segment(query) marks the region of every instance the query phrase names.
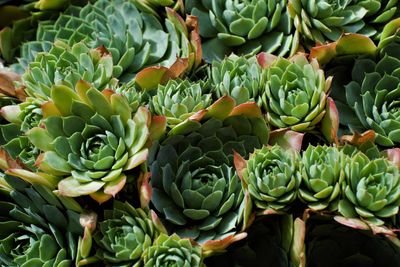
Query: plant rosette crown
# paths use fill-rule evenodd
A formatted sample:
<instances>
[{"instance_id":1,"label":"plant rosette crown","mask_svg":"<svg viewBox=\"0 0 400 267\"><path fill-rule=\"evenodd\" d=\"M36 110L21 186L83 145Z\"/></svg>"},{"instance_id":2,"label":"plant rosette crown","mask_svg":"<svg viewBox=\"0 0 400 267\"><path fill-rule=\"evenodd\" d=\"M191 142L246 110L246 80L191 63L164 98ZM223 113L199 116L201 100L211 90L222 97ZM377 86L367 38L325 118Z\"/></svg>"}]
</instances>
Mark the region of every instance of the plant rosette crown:
<instances>
[{"instance_id":1,"label":"plant rosette crown","mask_svg":"<svg viewBox=\"0 0 400 267\"><path fill-rule=\"evenodd\" d=\"M168 237L166 234L161 234L156 240L153 245L146 250L143 255L143 267L162 267L166 266L187 267L203 267L203 260L202 249L199 245L194 244L188 239L181 239L178 235L174 234Z\"/></svg>"},{"instance_id":2,"label":"plant rosette crown","mask_svg":"<svg viewBox=\"0 0 400 267\"><path fill-rule=\"evenodd\" d=\"M368 223L380 226L384 224L384 220L394 216L398 213L400 204L400 176L398 168L385 158L369 159L363 152L359 152L354 155L346 159L345 172L345 178L342 184L342 197L339 203L338 210L340 214L347 218L360 218Z\"/></svg>"},{"instance_id":3,"label":"plant rosette crown","mask_svg":"<svg viewBox=\"0 0 400 267\"><path fill-rule=\"evenodd\" d=\"M94 233L93 238L95 242L92 247L95 248L95 254L101 261L111 265L136 266L134 267L142 266L142 256L145 250L152 246L160 233L166 233L164 228L158 219L154 212L144 210L139 208L135 208L128 203L123 203L118 201L114 201L112 210L105 210L103 219L98 224L97 230Z\"/></svg>"},{"instance_id":4,"label":"plant rosette crown","mask_svg":"<svg viewBox=\"0 0 400 267\"><path fill-rule=\"evenodd\" d=\"M318 146L315 147L310 145L303 153L300 165L300 174L302 179L299 190L299 198L313 210L323 210L336 211L341 193L341 185L344 178L344 159L345 155L336 147Z\"/></svg>"},{"instance_id":5,"label":"plant rosette crown","mask_svg":"<svg viewBox=\"0 0 400 267\"><path fill-rule=\"evenodd\" d=\"M301 180L301 176L299 172L299 168L300 156L298 152L291 149L285 149L277 145L272 146L264 146L263 148L255 150L246 162L239 154L235 154L235 163L236 169L241 179L245 189L249 194L256 207L260 212L265 214L286 212L290 208L290 204L296 200Z\"/></svg>"},{"instance_id":6,"label":"plant rosette crown","mask_svg":"<svg viewBox=\"0 0 400 267\"><path fill-rule=\"evenodd\" d=\"M141 106L132 118L132 113L126 98L107 89L101 92L83 81L78 81L75 90L64 85L54 86L51 91L51 100L42 105L45 128L35 127L26 133L30 141L43 152L39 157L36 163L38 169L59 178L58 189L59 194L66 196L75 197L82 195L90 195L98 201L102 202L116 195L124 186L126 182L126 176L125 172L131 170L146 161L148 152L146 145L149 137L149 129L151 118L148 110Z\"/></svg>"},{"instance_id":7,"label":"plant rosette crown","mask_svg":"<svg viewBox=\"0 0 400 267\"><path fill-rule=\"evenodd\" d=\"M197 114L169 131L168 136L159 143L154 145L150 153L148 163L150 167L151 177L142 199L152 204L169 230L183 237L191 238L202 244L205 251L216 251L221 250L241 236L242 227L247 227L247 222L243 220L244 216L249 210L247 198L244 196L242 186L233 166L233 150L245 156L268 141L269 130L256 103L246 103L236 106L232 98L224 96L207 109Z\"/></svg>"},{"instance_id":8,"label":"plant rosette crown","mask_svg":"<svg viewBox=\"0 0 400 267\"><path fill-rule=\"evenodd\" d=\"M291 130L300 132L309 131L315 128L317 124L322 121L326 112L332 108L331 104L327 105L327 96L332 81L332 77L325 78L324 71L320 68L316 58L309 61L304 54L298 54L288 59L262 53L257 56L260 63L265 69L264 72L265 86L262 93L262 100L263 106L267 112L268 121L276 128L290 128Z\"/></svg>"},{"instance_id":9,"label":"plant rosette crown","mask_svg":"<svg viewBox=\"0 0 400 267\"><path fill-rule=\"evenodd\" d=\"M199 18L199 33L203 40L203 56L206 62L211 62L215 60L221 61L226 56L233 52L239 55L250 54L254 54L263 51L281 56L289 55L293 55L296 51L299 45L298 33L295 29L291 18L287 9L288 0L229 0L225 1L217 0L185 0L185 6L186 12Z\"/></svg>"}]
</instances>

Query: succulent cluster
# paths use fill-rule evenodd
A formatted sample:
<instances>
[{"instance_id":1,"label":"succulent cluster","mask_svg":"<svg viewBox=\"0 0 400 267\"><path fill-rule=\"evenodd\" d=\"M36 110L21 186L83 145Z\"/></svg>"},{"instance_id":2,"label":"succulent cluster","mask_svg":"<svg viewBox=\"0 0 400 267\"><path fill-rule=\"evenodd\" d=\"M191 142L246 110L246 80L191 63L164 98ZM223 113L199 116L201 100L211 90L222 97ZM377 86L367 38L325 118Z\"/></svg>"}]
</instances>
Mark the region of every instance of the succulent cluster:
<instances>
[{"instance_id":1,"label":"succulent cluster","mask_svg":"<svg viewBox=\"0 0 400 267\"><path fill-rule=\"evenodd\" d=\"M0 266L66 266L201 267L226 266L230 267L381 266L400 266L400 35L400 2L396 0L345 0L341 1L267 0L0 0Z\"/></svg>"}]
</instances>

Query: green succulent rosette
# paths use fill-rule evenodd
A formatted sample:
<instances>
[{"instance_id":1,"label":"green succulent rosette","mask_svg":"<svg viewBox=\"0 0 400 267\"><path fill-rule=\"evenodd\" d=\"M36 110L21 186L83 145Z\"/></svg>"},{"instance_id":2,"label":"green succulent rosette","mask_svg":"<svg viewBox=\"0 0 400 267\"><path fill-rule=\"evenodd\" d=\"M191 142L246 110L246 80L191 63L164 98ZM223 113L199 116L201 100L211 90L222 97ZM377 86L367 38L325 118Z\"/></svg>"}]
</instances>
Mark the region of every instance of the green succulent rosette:
<instances>
[{"instance_id":1,"label":"green succulent rosette","mask_svg":"<svg viewBox=\"0 0 400 267\"><path fill-rule=\"evenodd\" d=\"M82 208L73 199L54 195L47 186L37 184L31 185L16 177L8 175L5 175L0 182L2 188L9 188L9 197L6 198L2 196L0 203L0 207L2 211L0 218L1 231L0 236L0 265L5 266L72 266L77 255L77 244L79 235L83 233L83 228L80 224L80 215Z\"/></svg>"},{"instance_id":2,"label":"green succulent rosette","mask_svg":"<svg viewBox=\"0 0 400 267\"><path fill-rule=\"evenodd\" d=\"M290 17L287 7L288 1L284 0L275 0L271 1L263 0L230 0L226 1L218 0L185 0L185 6L186 12L199 18L199 31L203 41L203 51L205 62L211 62L214 60L221 60L226 56L232 53L240 54L257 53L263 51L281 56L289 55L293 55L296 51L298 47L298 35L294 28L293 21Z\"/></svg>"},{"instance_id":3,"label":"green succulent rosette","mask_svg":"<svg viewBox=\"0 0 400 267\"><path fill-rule=\"evenodd\" d=\"M397 34L390 38L393 42L387 43L380 51L382 56L377 61L369 58L361 58L357 59L351 73L352 81L345 85L345 96L344 109L339 113L341 124L346 125L351 132L362 132L368 130L373 130L376 136L375 141L378 145L386 147L392 147L397 145L400 141L400 133L398 128L400 124L400 114L398 110L399 104L397 98L399 91L400 77L399 73L400 65L400 58L396 48L400 47L395 41L400 37Z\"/></svg>"},{"instance_id":4,"label":"green succulent rosette","mask_svg":"<svg viewBox=\"0 0 400 267\"><path fill-rule=\"evenodd\" d=\"M204 266L202 263L202 250L200 246L192 244L189 239L181 239L178 235L174 234L170 236L164 235L166 234L161 234L157 239L152 246L151 246L144 252L143 259L143 267L161 267L166 266L189 267L199 267Z\"/></svg>"},{"instance_id":5,"label":"green succulent rosette","mask_svg":"<svg viewBox=\"0 0 400 267\"><path fill-rule=\"evenodd\" d=\"M38 1L32 0L21 1L17 0L9 1L0 1L0 54L1 58L8 63L14 63L19 54L19 50L23 42L34 40L37 33L38 24L42 21L57 19L60 13L59 11L65 10L70 4L83 5L88 2L85 0L40 0Z\"/></svg>"},{"instance_id":6,"label":"green succulent rosette","mask_svg":"<svg viewBox=\"0 0 400 267\"><path fill-rule=\"evenodd\" d=\"M19 159L28 169L35 170L34 164L40 151L32 145L24 134L27 131L35 127L40 126L42 115L41 105L43 101L33 98L27 98L25 101L17 105L12 105L1 107L0 113L3 118L10 123L1 125L0 126L0 131L4 139L2 146L9 154L14 159Z\"/></svg>"},{"instance_id":7,"label":"green succulent rosette","mask_svg":"<svg viewBox=\"0 0 400 267\"><path fill-rule=\"evenodd\" d=\"M70 47L65 43L60 41L56 41L49 51L37 54L35 60L29 64L29 69L22 75L21 80L27 94L32 97L40 99L47 100L51 94L51 89L53 85L65 85L73 88L78 81L82 79L92 84L100 90L106 87L114 88L118 82L113 76L113 66L112 57L107 51L100 47L96 49L91 49L82 42L77 43Z\"/></svg>"},{"instance_id":8,"label":"green succulent rosette","mask_svg":"<svg viewBox=\"0 0 400 267\"><path fill-rule=\"evenodd\" d=\"M282 212L288 210L290 205L297 197L301 179L299 172L299 167L300 157L297 151L291 150L287 150L277 145L272 146L265 146L260 149L255 150L250 156L247 162L242 162L245 164L238 164L239 161L235 162L237 171L241 177L245 188L248 192L257 209L264 211Z\"/></svg>"},{"instance_id":9,"label":"green succulent rosette","mask_svg":"<svg viewBox=\"0 0 400 267\"><path fill-rule=\"evenodd\" d=\"M305 249L306 247L305 257L307 266L324 267L347 266L361 266L365 267L382 266L398 266L400 263L400 254L399 247L388 238L383 235L376 234L369 230L363 230L355 229L341 225L329 219L311 217L306 223L307 229L305 235Z\"/></svg>"},{"instance_id":10,"label":"green succulent rosette","mask_svg":"<svg viewBox=\"0 0 400 267\"><path fill-rule=\"evenodd\" d=\"M197 82L191 82L188 80L181 80L171 80L165 85L159 85L155 94L149 102L150 111L154 114L160 116L165 116L167 121L167 125L172 128L177 125L183 122L197 112L205 109L210 106L212 101L210 92L209 94L209 84L203 81Z\"/></svg>"},{"instance_id":11,"label":"green succulent rosette","mask_svg":"<svg viewBox=\"0 0 400 267\"><path fill-rule=\"evenodd\" d=\"M337 210L338 203L341 193L341 187L344 177L344 155L337 147L317 146L308 146L306 150L303 153L301 162L300 173L302 178L299 190L299 198L313 210L328 210L332 211Z\"/></svg>"},{"instance_id":12,"label":"green succulent rosette","mask_svg":"<svg viewBox=\"0 0 400 267\"><path fill-rule=\"evenodd\" d=\"M211 82L213 86L212 92L215 97L219 98L225 95L231 96L239 104L251 101L254 101L261 105L261 101L262 73L261 65L259 65L256 57L245 58L247 57L240 57L233 54L227 57L221 61L213 61L210 70Z\"/></svg>"},{"instance_id":13,"label":"green succulent rosette","mask_svg":"<svg viewBox=\"0 0 400 267\"><path fill-rule=\"evenodd\" d=\"M400 177L398 168L385 158L369 159L364 153L360 152L352 156L347 158L345 168L345 178L342 184L342 198L339 202L338 210L345 218L360 218L368 222L379 226L384 224L385 219L392 217L398 213L400 204Z\"/></svg>"},{"instance_id":14,"label":"green succulent rosette","mask_svg":"<svg viewBox=\"0 0 400 267\"><path fill-rule=\"evenodd\" d=\"M86 42L91 49L103 46L110 52L114 66L113 71L113 76L125 80L130 80L134 75L147 66L158 65L169 67L175 62L177 57L188 58L190 69L199 66L201 59L201 50L199 44L198 35L195 31L196 22L193 18L187 25L179 15L171 9L167 10L167 17L164 22L160 21L152 14L139 11L135 4L129 1L117 0L110 1L100 0L88 4L83 7L71 6L55 21L44 21L39 24L36 40L24 44L21 48L20 68L25 68L35 57L38 52L48 51L55 40L61 40L71 46L81 41Z\"/></svg>"},{"instance_id":15,"label":"green succulent rosette","mask_svg":"<svg viewBox=\"0 0 400 267\"><path fill-rule=\"evenodd\" d=\"M98 228L93 237L97 246L96 251L97 257L105 263L110 265L127 266L141 266L141 258L144 251L152 245L162 229L154 221L150 213L139 208L136 209L128 203L123 203L118 201L114 201L113 210L104 210L104 217L98 224Z\"/></svg>"},{"instance_id":16,"label":"green succulent rosette","mask_svg":"<svg viewBox=\"0 0 400 267\"><path fill-rule=\"evenodd\" d=\"M148 151L146 146L149 136L150 115L147 109L143 107L139 108L134 117L125 97L115 93L111 90L100 91L83 81L79 81L74 89L63 85L54 86L51 90L51 101L46 102L42 107L44 115L44 128L36 127L26 133L30 141L43 152L39 157L36 164L40 170L63 179L58 184L58 191L61 195L73 197L90 194L93 198L101 202L114 196L122 189L126 182L126 172L138 166L146 160Z\"/></svg>"},{"instance_id":17,"label":"green succulent rosette","mask_svg":"<svg viewBox=\"0 0 400 267\"><path fill-rule=\"evenodd\" d=\"M289 0L289 4L288 9L291 16L294 20L294 24L297 30L305 40L306 44L312 46L318 43L323 44L329 41L336 41L344 33L358 33L378 40L381 31L384 25L399 15L398 4L398 0L386 0L336 1L314 0L316 1L294 0Z\"/></svg>"},{"instance_id":18,"label":"green succulent rosette","mask_svg":"<svg viewBox=\"0 0 400 267\"><path fill-rule=\"evenodd\" d=\"M223 240L220 245L225 244L241 231L244 213L247 212L247 201L245 201L242 186L233 166L233 151L245 156L268 141L269 131L259 109L255 103L248 103L236 106L232 98L225 96L204 111L197 119L193 118L177 126L170 131L166 139L153 146L148 159L151 174L150 185L152 189L149 199L168 229L182 237L189 237L203 244L209 244Z\"/></svg>"},{"instance_id":19,"label":"green succulent rosette","mask_svg":"<svg viewBox=\"0 0 400 267\"><path fill-rule=\"evenodd\" d=\"M311 59L310 63L304 54L297 54L289 59L285 59L281 57L274 59L270 64L266 65L264 76L265 82L264 92L262 94L263 107L266 109L268 121L276 128L289 128L295 131L302 132L312 130L323 118L326 112L327 95L330 88L332 77L325 78L324 70L320 69L317 59ZM260 54L258 59L262 61L265 54Z\"/></svg>"}]
</instances>

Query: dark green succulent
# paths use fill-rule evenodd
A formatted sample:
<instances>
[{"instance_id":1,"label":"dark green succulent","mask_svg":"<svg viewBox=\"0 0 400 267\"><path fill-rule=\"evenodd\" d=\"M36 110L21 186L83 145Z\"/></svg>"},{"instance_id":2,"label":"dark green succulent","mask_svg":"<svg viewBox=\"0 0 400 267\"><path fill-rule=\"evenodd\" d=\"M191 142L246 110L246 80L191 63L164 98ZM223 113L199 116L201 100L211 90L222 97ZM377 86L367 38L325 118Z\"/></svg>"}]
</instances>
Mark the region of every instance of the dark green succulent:
<instances>
[{"instance_id":1,"label":"dark green succulent","mask_svg":"<svg viewBox=\"0 0 400 267\"><path fill-rule=\"evenodd\" d=\"M243 104L234 108L234 100L225 96L204 112L205 116L196 120L190 120L170 131L168 137L158 144L154 145L148 159L152 176L150 182L152 189L151 202L159 213L161 218L165 220L169 229L183 237L190 237L202 243L212 240L221 240L240 232L244 213L246 209L246 204L243 200L243 191L242 186L233 166L233 152L235 151L245 156L268 141L268 129L259 109L255 104Z\"/></svg>"},{"instance_id":2,"label":"dark green succulent","mask_svg":"<svg viewBox=\"0 0 400 267\"><path fill-rule=\"evenodd\" d=\"M248 235L246 239L231 245L224 254L209 257L205 259L205 264L209 267L227 266L228 267L292 267L296 266L290 257L291 246L294 241L293 220L290 215L272 215L268 216L259 216L247 231Z\"/></svg>"},{"instance_id":3,"label":"dark green succulent","mask_svg":"<svg viewBox=\"0 0 400 267\"><path fill-rule=\"evenodd\" d=\"M127 203L123 203L118 201L114 201L113 210L104 210L104 218L99 222L97 231L94 235L94 239L97 245L96 254L104 263L121 266L141 266L141 259L143 252L151 246L158 236L160 232L160 227L154 222L151 214L139 208L137 209Z\"/></svg>"},{"instance_id":4,"label":"dark green succulent","mask_svg":"<svg viewBox=\"0 0 400 267\"><path fill-rule=\"evenodd\" d=\"M77 255L77 242L79 235L83 233L83 229L79 221L82 210L78 203L69 198L54 195L48 187L41 185L31 185L13 176L6 175L4 181L13 189L9 193L10 199L6 201L3 197L0 203L1 212L0 219L1 230L0 235L0 264L3 266L27 266L52 266L56 267L68 266L72 266Z\"/></svg>"},{"instance_id":5,"label":"dark green succulent","mask_svg":"<svg viewBox=\"0 0 400 267\"><path fill-rule=\"evenodd\" d=\"M378 225L383 225L385 219L392 217L398 213L400 204L400 176L398 168L386 159L383 158L371 159L361 152L358 153L346 159L345 171L345 177L342 186L342 198L339 203L338 209L341 214L348 218L360 218L370 223Z\"/></svg>"},{"instance_id":6,"label":"dark green succulent","mask_svg":"<svg viewBox=\"0 0 400 267\"><path fill-rule=\"evenodd\" d=\"M203 43L203 51L205 62L211 62L214 60L221 60L232 52L239 54L257 53L263 51L281 56L289 55L293 55L296 51L298 47L298 34L294 31L293 21L290 17L287 8L287 0L273 0L271 1L263 0L186 0L185 3L186 12L199 18L200 33Z\"/></svg>"},{"instance_id":7,"label":"dark green succulent","mask_svg":"<svg viewBox=\"0 0 400 267\"><path fill-rule=\"evenodd\" d=\"M225 95L228 95L235 99L238 104L244 103L250 101L254 101L261 105L262 70L255 56L249 58L237 56L233 54L220 61L213 61L210 70L211 82L213 86L212 92L217 99Z\"/></svg>"},{"instance_id":8,"label":"dark green succulent","mask_svg":"<svg viewBox=\"0 0 400 267\"><path fill-rule=\"evenodd\" d=\"M307 262L307 266L318 267L335 267L339 266L366 267L389 266L400 266L400 248L382 235L376 235L370 231L353 229L339 224L326 219L315 219L312 217L307 222L307 228L305 238L306 253L305 257Z\"/></svg>"}]
</instances>

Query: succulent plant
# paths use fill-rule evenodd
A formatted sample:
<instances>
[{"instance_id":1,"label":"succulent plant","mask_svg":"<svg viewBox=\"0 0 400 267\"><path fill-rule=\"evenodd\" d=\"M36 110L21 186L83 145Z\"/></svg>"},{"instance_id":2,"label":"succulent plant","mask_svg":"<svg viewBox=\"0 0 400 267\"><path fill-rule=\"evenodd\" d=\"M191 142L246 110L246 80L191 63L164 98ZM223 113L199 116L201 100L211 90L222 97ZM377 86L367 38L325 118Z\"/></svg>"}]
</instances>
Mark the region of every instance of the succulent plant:
<instances>
[{"instance_id":1,"label":"succulent plant","mask_svg":"<svg viewBox=\"0 0 400 267\"><path fill-rule=\"evenodd\" d=\"M201 62L201 52L197 38L196 27L197 23L194 18L188 21L188 26L176 12L171 9L167 9L167 18L163 24L153 15L145 12L140 12L134 4L128 1L118 0L109 1L105 0L98 0L94 4L89 3L82 8L73 5L67 10L55 21L47 21L40 23L36 40L24 44L21 49L21 55L20 64L25 68L29 62L33 60L37 52L48 51L55 40L62 40L71 46L80 41L85 41L91 49L102 45L111 53L114 66L113 73L114 77L127 80L146 66L155 65L171 66L175 61L177 57L188 58L190 67L196 68Z\"/></svg>"},{"instance_id":2,"label":"succulent plant","mask_svg":"<svg viewBox=\"0 0 400 267\"><path fill-rule=\"evenodd\" d=\"M377 266L396 266L400 264L400 253L399 248L383 235L376 235L370 231L353 229L339 224L326 219L317 219L313 217L307 221L307 228L305 241L307 266L319 267L350 266L370 267Z\"/></svg>"},{"instance_id":3,"label":"succulent plant","mask_svg":"<svg viewBox=\"0 0 400 267\"><path fill-rule=\"evenodd\" d=\"M203 40L203 51L205 62L212 62L212 60L221 60L232 52L239 54L257 53L263 51L281 56L289 55L293 55L296 51L298 47L298 34L294 31L293 21L290 17L287 7L287 0L275 0L271 1L263 0L230 0L226 1L218 0L186 0L185 3L186 12L198 17L199 18L200 34Z\"/></svg>"},{"instance_id":4,"label":"succulent plant","mask_svg":"<svg viewBox=\"0 0 400 267\"><path fill-rule=\"evenodd\" d=\"M113 210L104 210L104 216L103 220L99 222L97 231L93 237L98 247L95 254L104 262L112 265L137 266L141 266L141 258L144 251L150 247L158 236L162 227L157 226L154 221L151 214L139 208L137 209L127 203L123 203L118 201L114 201Z\"/></svg>"},{"instance_id":5,"label":"succulent plant","mask_svg":"<svg viewBox=\"0 0 400 267\"><path fill-rule=\"evenodd\" d=\"M218 98L227 95L231 96L239 104L241 104L250 101L254 101L261 105L261 101L262 73L261 67L258 63L256 57L252 57L248 58L244 57L240 57L233 54L220 61L213 61L210 70L211 82L213 86L213 94Z\"/></svg>"},{"instance_id":6,"label":"succulent plant","mask_svg":"<svg viewBox=\"0 0 400 267\"><path fill-rule=\"evenodd\" d=\"M288 59L278 57L269 64L265 66L265 90L262 94L263 107L267 110L268 121L274 126L278 128L289 128L295 131L307 131L313 129L322 119L326 112L327 95L332 81L332 77L325 78L324 71L320 68L316 59L311 59L310 63L304 54L298 54ZM261 54L258 59L262 61L265 54Z\"/></svg>"},{"instance_id":7,"label":"succulent plant","mask_svg":"<svg viewBox=\"0 0 400 267\"><path fill-rule=\"evenodd\" d=\"M291 16L294 20L294 25L304 39L311 46L317 43L323 44L327 41L336 41L344 33L359 33L371 37L378 38L383 26L392 19L398 17L398 0L388 0L332 1L318 0L310 2L303 0L289 0L289 4L288 9Z\"/></svg>"},{"instance_id":8,"label":"succulent plant","mask_svg":"<svg viewBox=\"0 0 400 267\"><path fill-rule=\"evenodd\" d=\"M161 8L169 7L183 14L184 12L184 7L183 0L133 0L133 2L137 5L139 9L143 10L145 12L151 13L156 16L160 15L159 11L163 9Z\"/></svg>"},{"instance_id":9,"label":"succulent plant","mask_svg":"<svg viewBox=\"0 0 400 267\"><path fill-rule=\"evenodd\" d=\"M211 105L211 94L208 93L209 89L209 84L206 82L191 82L187 80L182 81L180 80L171 80L165 85L159 85L155 94L150 101L150 110L153 114L166 117L168 126L172 128L181 123L196 113L206 108Z\"/></svg>"},{"instance_id":10,"label":"succulent plant","mask_svg":"<svg viewBox=\"0 0 400 267\"><path fill-rule=\"evenodd\" d=\"M247 238L231 245L228 249L226 253L209 257L205 259L205 264L209 267L225 266L246 267L263 267L267 266L282 267L293 267L297 265L290 259L290 252L295 238L293 220L292 216L288 215L271 215L258 217L248 230L248 234Z\"/></svg>"},{"instance_id":11,"label":"succulent plant","mask_svg":"<svg viewBox=\"0 0 400 267\"><path fill-rule=\"evenodd\" d=\"M337 147L317 146L308 146L306 150L303 152L300 170L302 181L299 190L299 198L303 201L313 210L337 210L337 207L341 193L341 187L344 177L344 156Z\"/></svg>"},{"instance_id":12,"label":"succulent plant","mask_svg":"<svg viewBox=\"0 0 400 267\"><path fill-rule=\"evenodd\" d=\"M83 228L80 224L79 220L82 209L77 202L70 198L63 197L59 197L53 194L50 189L42 185L31 185L16 177L6 175L1 182L3 186L12 188L9 194L9 199L2 198L0 205L2 212L0 219L1 230L0 233L0 264L4 266L72 266L77 255L77 242L79 235L83 233Z\"/></svg>"},{"instance_id":13,"label":"succulent plant","mask_svg":"<svg viewBox=\"0 0 400 267\"><path fill-rule=\"evenodd\" d=\"M293 150L287 150L277 145L273 146L264 146L263 148L255 150L250 156L247 162L242 166L236 165L237 171L242 178L245 189L249 192L250 196L256 207L260 210L271 210L275 212L279 212L288 210L290 205L297 197L301 179L299 172L299 154Z\"/></svg>"},{"instance_id":14,"label":"succulent plant","mask_svg":"<svg viewBox=\"0 0 400 267\"><path fill-rule=\"evenodd\" d=\"M398 168L386 159L382 158L374 159L370 160L365 154L359 152L353 156L346 159L345 171L345 177L342 186L343 197L339 202L338 211L344 216L348 218L361 218L370 223L377 225L383 225L385 219L393 216L397 214L399 210L400 200L400 177Z\"/></svg>"},{"instance_id":15,"label":"succulent plant","mask_svg":"<svg viewBox=\"0 0 400 267\"><path fill-rule=\"evenodd\" d=\"M376 135L375 143L385 147L392 147L397 145L400 141L400 135L395 125L399 125L400 118L396 96L399 90L400 78L398 71L400 67L400 58L393 48L400 46L390 42L382 51L382 57L375 61L369 58L361 58L357 59L351 73L352 80L345 87L345 93L346 99L344 103L346 108L339 112L341 123L347 126L352 132L362 132L366 130L374 130ZM396 35L395 38L400 38Z\"/></svg>"},{"instance_id":16,"label":"succulent plant","mask_svg":"<svg viewBox=\"0 0 400 267\"><path fill-rule=\"evenodd\" d=\"M159 143L154 145L150 153L148 161L152 175L150 181L152 189L151 202L159 213L161 219L165 219L167 228L183 237L190 237L203 244L215 240L221 240L239 233L241 229L243 215L246 210L246 203L243 203L243 189L233 166L233 150L245 156L256 148L259 148L268 141L268 129L256 104L243 104L235 107L234 100L226 96L222 98L203 112L204 116L177 126L169 132L169 137Z\"/></svg>"},{"instance_id":17,"label":"succulent plant","mask_svg":"<svg viewBox=\"0 0 400 267\"><path fill-rule=\"evenodd\" d=\"M63 177L58 186L58 190L61 195L75 197L82 195L89 195L101 202L117 194L125 184L126 180L125 172L137 167L146 160L148 150L145 146L149 136L150 115L147 109L141 106L133 117L126 98L109 90L99 91L83 81L78 81L75 90L64 85L54 86L51 91L51 100L43 104L44 122L45 128L36 127L30 130L26 134L31 142L43 152L38 159L37 164L38 168L49 174Z\"/></svg>"},{"instance_id":18,"label":"succulent plant","mask_svg":"<svg viewBox=\"0 0 400 267\"><path fill-rule=\"evenodd\" d=\"M39 53L34 61L29 64L29 69L22 75L21 79L27 94L33 97L46 100L50 97L52 85L59 85L63 84L73 88L78 81L83 79L87 82L91 83L97 88L101 90L107 86L111 88L115 87L117 80L112 77L113 69L112 57L107 51L100 47L96 49L91 49L82 42L74 44L72 47L61 41L57 41L51 48L49 52Z\"/></svg>"},{"instance_id":19,"label":"succulent plant","mask_svg":"<svg viewBox=\"0 0 400 267\"><path fill-rule=\"evenodd\" d=\"M147 249L144 253L143 260L143 267L161 267L166 266L189 267L202 267L202 260L201 247L197 245L193 245L189 239L180 239L178 235L174 234L170 236L164 235L166 234L161 234L157 239L154 244Z\"/></svg>"}]
</instances>

